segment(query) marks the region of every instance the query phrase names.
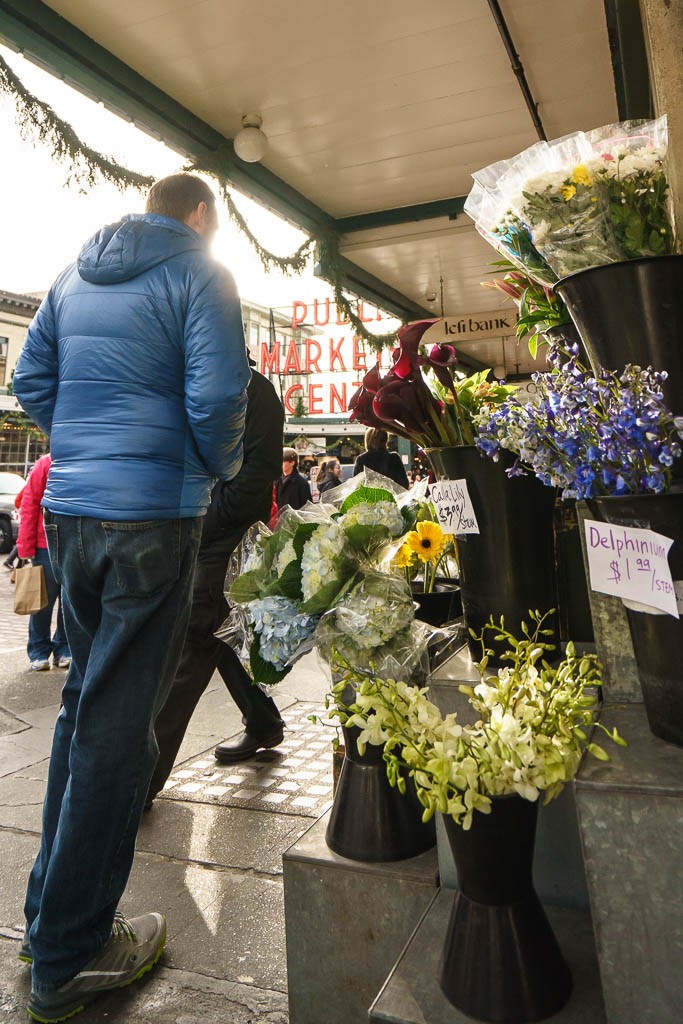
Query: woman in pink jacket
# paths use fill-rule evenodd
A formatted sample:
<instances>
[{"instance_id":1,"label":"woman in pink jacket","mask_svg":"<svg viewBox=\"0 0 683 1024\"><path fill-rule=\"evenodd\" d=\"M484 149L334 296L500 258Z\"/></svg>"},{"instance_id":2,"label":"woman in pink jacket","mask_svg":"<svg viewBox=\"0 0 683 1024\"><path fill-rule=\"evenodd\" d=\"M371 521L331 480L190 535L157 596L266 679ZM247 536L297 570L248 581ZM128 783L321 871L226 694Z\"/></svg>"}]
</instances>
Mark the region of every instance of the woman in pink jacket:
<instances>
[{"instance_id":1,"label":"woman in pink jacket","mask_svg":"<svg viewBox=\"0 0 683 1024\"><path fill-rule=\"evenodd\" d=\"M41 506L52 458L47 454L36 462L28 477L21 499L21 517L17 543L19 559L32 560L34 565L42 565L45 575L48 603L44 609L30 616L27 651L31 670L38 671L49 670L51 653L54 666L60 668L68 668L71 661L70 652L63 622L60 597L60 587L53 574L48 551ZM57 627L51 639L52 614L55 602L58 602Z\"/></svg>"}]
</instances>

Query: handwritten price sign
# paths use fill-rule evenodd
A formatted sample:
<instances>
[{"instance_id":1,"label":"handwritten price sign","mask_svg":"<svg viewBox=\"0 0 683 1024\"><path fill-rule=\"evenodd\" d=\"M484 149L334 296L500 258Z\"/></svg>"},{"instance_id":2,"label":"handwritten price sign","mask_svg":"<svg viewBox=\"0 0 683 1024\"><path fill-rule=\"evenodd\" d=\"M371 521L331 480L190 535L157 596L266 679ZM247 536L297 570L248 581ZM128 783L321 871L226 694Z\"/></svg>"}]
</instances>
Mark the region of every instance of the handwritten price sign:
<instances>
[{"instance_id":1,"label":"handwritten price sign","mask_svg":"<svg viewBox=\"0 0 683 1024\"><path fill-rule=\"evenodd\" d=\"M434 505L437 519L444 533L456 535L461 534L480 534L475 512L469 494L466 480L443 480L431 485L430 497Z\"/></svg>"},{"instance_id":2,"label":"handwritten price sign","mask_svg":"<svg viewBox=\"0 0 683 1024\"><path fill-rule=\"evenodd\" d=\"M650 530L605 524L585 519L584 523L589 564L590 582L593 590L619 597L629 602L635 602L656 613L655 609L679 618L676 593L668 561L668 553L673 543L672 539Z\"/></svg>"}]
</instances>

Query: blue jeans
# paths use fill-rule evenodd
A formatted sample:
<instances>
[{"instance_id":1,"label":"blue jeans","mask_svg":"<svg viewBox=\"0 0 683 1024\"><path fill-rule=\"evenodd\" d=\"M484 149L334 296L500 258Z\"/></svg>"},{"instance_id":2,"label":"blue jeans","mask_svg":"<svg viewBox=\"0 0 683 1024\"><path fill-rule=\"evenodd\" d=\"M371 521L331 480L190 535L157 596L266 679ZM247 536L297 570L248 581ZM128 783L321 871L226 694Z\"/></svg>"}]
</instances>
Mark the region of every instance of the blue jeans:
<instances>
[{"instance_id":1,"label":"blue jeans","mask_svg":"<svg viewBox=\"0 0 683 1024\"><path fill-rule=\"evenodd\" d=\"M69 647L65 631L60 596L60 588L53 573L48 550L44 548L37 548L33 560L34 564L43 566L48 600L48 606L29 617L27 653L30 661L49 660L51 653L55 659L70 656ZM57 623L54 635L50 638L53 608L58 602Z\"/></svg>"},{"instance_id":2,"label":"blue jeans","mask_svg":"<svg viewBox=\"0 0 683 1024\"><path fill-rule=\"evenodd\" d=\"M109 938L114 914L132 867L136 835L149 783L158 754L153 721L164 702L179 662L190 612L192 578L201 532L201 519L116 523L46 512L45 525L54 573L62 588L63 613L73 660L62 693L63 705L56 722L43 814L43 827L40 850L28 881L25 910L33 957L33 990L43 992L59 988L95 957Z\"/></svg>"}]
</instances>

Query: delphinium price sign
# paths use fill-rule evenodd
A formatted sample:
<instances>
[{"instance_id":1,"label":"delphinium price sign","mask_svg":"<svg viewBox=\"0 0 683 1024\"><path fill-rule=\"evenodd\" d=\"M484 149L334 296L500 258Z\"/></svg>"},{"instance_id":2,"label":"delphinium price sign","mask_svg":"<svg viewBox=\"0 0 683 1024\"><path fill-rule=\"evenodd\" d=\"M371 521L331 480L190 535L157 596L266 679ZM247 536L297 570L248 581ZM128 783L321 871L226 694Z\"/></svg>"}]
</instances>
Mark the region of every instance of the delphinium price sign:
<instances>
[{"instance_id":1,"label":"delphinium price sign","mask_svg":"<svg viewBox=\"0 0 683 1024\"><path fill-rule=\"evenodd\" d=\"M591 586L593 590L619 597L628 603L635 602L643 611L664 612L679 618L676 593L668 560L668 553L673 543L672 539L650 530L584 520Z\"/></svg>"}]
</instances>

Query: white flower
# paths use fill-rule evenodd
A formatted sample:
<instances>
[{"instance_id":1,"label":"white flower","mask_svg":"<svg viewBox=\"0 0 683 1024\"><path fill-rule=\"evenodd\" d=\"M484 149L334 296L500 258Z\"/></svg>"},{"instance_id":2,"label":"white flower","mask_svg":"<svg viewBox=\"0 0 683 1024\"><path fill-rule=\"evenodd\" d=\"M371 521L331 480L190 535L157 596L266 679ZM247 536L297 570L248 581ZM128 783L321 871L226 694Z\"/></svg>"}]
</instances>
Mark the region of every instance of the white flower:
<instances>
[{"instance_id":1,"label":"white flower","mask_svg":"<svg viewBox=\"0 0 683 1024\"><path fill-rule=\"evenodd\" d=\"M354 506L337 521L345 529L354 525L364 525L380 527L384 527L392 537L400 536L405 530L405 525L400 511L395 502L380 501L372 504L364 502Z\"/></svg>"},{"instance_id":2,"label":"white flower","mask_svg":"<svg viewBox=\"0 0 683 1024\"><path fill-rule=\"evenodd\" d=\"M295 551L293 539L287 541L277 557L274 567L276 574L280 576L288 564L289 564L296 559L296 551Z\"/></svg>"},{"instance_id":3,"label":"white flower","mask_svg":"<svg viewBox=\"0 0 683 1024\"><path fill-rule=\"evenodd\" d=\"M302 589L304 602L308 600L318 592L324 585L333 581L337 576L339 561L345 545L345 534L336 521L319 525L304 546L302 557Z\"/></svg>"}]
</instances>

